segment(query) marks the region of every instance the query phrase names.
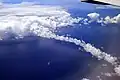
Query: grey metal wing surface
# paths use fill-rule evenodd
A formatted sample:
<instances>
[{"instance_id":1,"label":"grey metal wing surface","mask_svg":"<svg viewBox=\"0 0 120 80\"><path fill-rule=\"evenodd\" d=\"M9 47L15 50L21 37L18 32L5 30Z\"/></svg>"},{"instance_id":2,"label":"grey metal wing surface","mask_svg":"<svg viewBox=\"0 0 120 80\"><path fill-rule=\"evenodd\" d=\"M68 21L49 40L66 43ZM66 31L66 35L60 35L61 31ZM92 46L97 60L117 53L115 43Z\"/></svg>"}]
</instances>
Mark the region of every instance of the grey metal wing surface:
<instances>
[{"instance_id":1,"label":"grey metal wing surface","mask_svg":"<svg viewBox=\"0 0 120 80\"><path fill-rule=\"evenodd\" d=\"M120 6L120 0L81 0L81 2L85 2L95 4L107 5L111 5Z\"/></svg>"}]
</instances>

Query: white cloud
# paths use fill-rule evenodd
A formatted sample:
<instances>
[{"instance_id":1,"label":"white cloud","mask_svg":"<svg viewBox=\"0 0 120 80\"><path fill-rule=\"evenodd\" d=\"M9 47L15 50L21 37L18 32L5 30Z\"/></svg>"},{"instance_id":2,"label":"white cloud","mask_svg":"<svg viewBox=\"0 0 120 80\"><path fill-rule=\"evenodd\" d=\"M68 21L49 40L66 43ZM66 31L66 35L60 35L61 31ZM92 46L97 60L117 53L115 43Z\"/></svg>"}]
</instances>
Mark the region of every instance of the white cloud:
<instances>
[{"instance_id":1,"label":"white cloud","mask_svg":"<svg viewBox=\"0 0 120 80\"><path fill-rule=\"evenodd\" d=\"M110 16L105 17L104 22L105 24L114 23L120 23L120 14L118 14L118 15L112 18L110 18Z\"/></svg>"},{"instance_id":2,"label":"white cloud","mask_svg":"<svg viewBox=\"0 0 120 80\"><path fill-rule=\"evenodd\" d=\"M79 40L75 38L62 36L57 35L53 32L57 29L56 28L65 26L70 25L74 25L72 24L77 23L83 18L72 18L70 14L66 10L59 6L46 6L26 3L23 3L19 4L6 4L8 5L1 4L4 6L0 11L0 38L2 39L6 39L4 38L8 37L9 33L15 34L16 35L15 38L22 38L29 35L29 33L32 33L36 35L37 36L48 38L51 38L62 41L74 43L76 45L82 46L86 52L90 52L91 54L99 59L102 59L114 65L115 69L114 69L117 74L120 75L120 69L118 64L116 63L117 59L117 58L110 55L106 53L101 51L101 50L96 48L90 44L83 41ZM100 15L101 14L96 13L92 13L87 15L92 19L90 20L95 20L99 19ZM113 18L113 19L118 22L119 22L120 15L117 16ZM111 18L107 18L104 20L110 22L109 19Z\"/></svg>"},{"instance_id":3,"label":"white cloud","mask_svg":"<svg viewBox=\"0 0 120 80\"><path fill-rule=\"evenodd\" d=\"M101 17L99 13L89 13L87 16L91 19L87 22L89 23L94 22L94 21L98 23L105 24L111 24L109 23L114 24L119 24L120 22L120 14L119 14L116 16L111 18L110 16L106 16L105 18Z\"/></svg>"},{"instance_id":4,"label":"white cloud","mask_svg":"<svg viewBox=\"0 0 120 80\"><path fill-rule=\"evenodd\" d=\"M68 12L63 8L59 6L55 6L41 5L37 5L33 3L28 3L24 2L26 3L16 4L3 4L3 6L5 7L1 8L0 13L0 27L1 25L0 30L2 32L4 32L8 31L19 36L20 34L20 36L24 36L27 34L25 33L31 32L32 24L36 23L38 23L36 24L40 26L37 26L37 29L41 27L42 26L51 30L51 29L54 30L58 27L66 26L68 25L72 25L74 23L78 23L80 19L72 18ZM5 38L2 35L0 37Z\"/></svg>"},{"instance_id":5,"label":"white cloud","mask_svg":"<svg viewBox=\"0 0 120 80\"><path fill-rule=\"evenodd\" d=\"M98 19L100 15L101 14L95 13L89 13L87 16L91 18L93 21Z\"/></svg>"},{"instance_id":6,"label":"white cloud","mask_svg":"<svg viewBox=\"0 0 120 80\"><path fill-rule=\"evenodd\" d=\"M89 80L91 79L84 78L81 80Z\"/></svg>"}]
</instances>

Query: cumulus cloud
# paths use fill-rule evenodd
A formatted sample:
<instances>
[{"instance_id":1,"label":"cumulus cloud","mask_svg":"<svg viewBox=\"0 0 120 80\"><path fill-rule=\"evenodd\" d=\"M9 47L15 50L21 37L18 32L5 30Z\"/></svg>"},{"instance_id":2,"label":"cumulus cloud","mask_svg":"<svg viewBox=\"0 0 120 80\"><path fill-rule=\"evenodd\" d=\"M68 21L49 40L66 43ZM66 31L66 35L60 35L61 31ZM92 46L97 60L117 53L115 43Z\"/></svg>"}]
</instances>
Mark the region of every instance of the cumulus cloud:
<instances>
[{"instance_id":1,"label":"cumulus cloud","mask_svg":"<svg viewBox=\"0 0 120 80\"><path fill-rule=\"evenodd\" d=\"M91 79L84 78L81 80L89 80Z\"/></svg>"},{"instance_id":2,"label":"cumulus cloud","mask_svg":"<svg viewBox=\"0 0 120 80\"><path fill-rule=\"evenodd\" d=\"M104 18L104 22L105 24L114 23L120 23L120 14L118 14L118 15L112 18L109 17L111 16L108 16Z\"/></svg>"},{"instance_id":3,"label":"cumulus cloud","mask_svg":"<svg viewBox=\"0 0 120 80\"><path fill-rule=\"evenodd\" d=\"M98 19L100 15L101 14L95 13L90 13L86 16L90 17L91 21L92 19L93 21Z\"/></svg>"},{"instance_id":4,"label":"cumulus cloud","mask_svg":"<svg viewBox=\"0 0 120 80\"><path fill-rule=\"evenodd\" d=\"M102 16L101 17L99 13L90 13L87 15L90 19L88 22L88 23L95 22L103 24L119 24L120 22L120 14L119 14L116 16L111 18L110 16L106 16L104 19Z\"/></svg>"},{"instance_id":5,"label":"cumulus cloud","mask_svg":"<svg viewBox=\"0 0 120 80\"><path fill-rule=\"evenodd\" d=\"M101 51L101 50L96 48L89 43L85 43L84 41L79 40L75 38L64 36L60 36L54 33L54 30L55 32L56 28L63 27L68 25L72 25L75 23L80 23L78 22L82 19L86 22L88 22L88 19L79 18L72 18L70 14L63 8L59 6L51 6L39 5L26 3L22 3L20 4L6 4L1 6L3 6L0 11L0 38L2 39L6 38L6 35L10 33L15 34L15 38L22 38L25 36L29 36L29 33L31 33L37 36L53 39L54 39L67 42L74 43L75 45L79 45L79 46L83 47L86 52L90 52L91 54L99 59L102 59L114 65L115 69L114 69L117 74L120 75L120 67L117 63L117 58L110 55L106 53ZM99 19L100 15L101 14L96 13L92 13L88 14L88 18L89 16L91 20L96 21ZM116 21L115 23L119 22L120 18L120 15L113 17L112 19ZM108 18L105 18L106 23L111 23L111 18L107 17Z\"/></svg>"},{"instance_id":6,"label":"cumulus cloud","mask_svg":"<svg viewBox=\"0 0 120 80\"><path fill-rule=\"evenodd\" d=\"M9 5L7 4L3 5L3 8L1 8L0 13L0 31L3 32L9 31L10 33L10 31L15 34L19 36L20 34L20 36L24 36L28 33L26 32L30 32L32 31L29 31L33 29L32 24L36 23L38 25L37 29L41 27L42 26L51 30L55 30L58 27L64 26L71 25L74 23L78 23L80 19L74 18L73 19L67 11L63 8L59 6L53 6L43 5L39 5L32 3L22 3L20 4L9 4ZM5 37L1 35L0 37L3 38ZM35 30L35 27L34 28Z\"/></svg>"}]
</instances>

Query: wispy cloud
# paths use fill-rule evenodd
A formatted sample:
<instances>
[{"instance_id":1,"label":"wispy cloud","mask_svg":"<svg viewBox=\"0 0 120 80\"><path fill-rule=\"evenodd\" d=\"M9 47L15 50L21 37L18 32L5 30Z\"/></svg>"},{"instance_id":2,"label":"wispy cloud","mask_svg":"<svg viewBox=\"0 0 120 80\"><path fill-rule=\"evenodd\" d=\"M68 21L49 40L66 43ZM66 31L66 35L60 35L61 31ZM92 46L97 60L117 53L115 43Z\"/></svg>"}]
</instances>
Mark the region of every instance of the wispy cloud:
<instances>
[{"instance_id":1,"label":"wispy cloud","mask_svg":"<svg viewBox=\"0 0 120 80\"><path fill-rule=\"evenodd\" d=\"M36 5L36 3L30 3L22 2L24 3L16 4L1 4L0 17L0 39L5 39L9 37L11 33L15 35L15 39L23 38L30 35L29 33L31 33L37 36L53 39L54 39L67 42L73 43L76 45L83 47L86 52L90 52L91 54L99 59L102 59L110 63L115 67L114 69L116 73L116 74L120 76L120 65L118 64L117 63L117 57L114 57L106 53L101 51L101 50L96 48L90 44L78 39L70 37L60 36L54 33L54 30L55 32L56 28L63 27L70 25L72 25L75 23L80 23L78 22L82 19L80 18L72 18L70 13L67 12L67 10L60 6ZM101 14L95 13L91 13L87 15L92 19L90 20L95 20L95 21L99 19L100 15ZM112 19L118 21L120 20L120 15L117 16L113 18L107 18L106 20ZM84 21L84 18L83 19Z\"/></svg>"},{"instance_id":2,"label":"wispy cloud","mask_svg":"<svg viewBox=\"0 0 120 80\"><path fill-rule=\"evenodd\" d=\"M61 0L63 1L59 0L1 0L0 2L7 3L15 3L28 2L35 2L43 4L61 4L72 3L81 2L78 0Z\"/></svg>"},{"instance_id":3,"label":"wispy cloud","mask_svg":"<svg viewBox=\"0 0 120 80\"><path fill-rule=\"evenodd\" d=\"M32 30L37 31L35 30L41 28L41 26L47 27L49 29L56 29L56 27L64 26L68 25L72 25L74 22L78 22L78 20L71 17L69 13L63 8L59 6L42 5L38 5L35 3L30 3L22 2L24 3L16 4L2 4L1 7L2 5L0 12L0 27L1 25L0 30L1 32L6 32L6 31L16 34L18 36L24 36L29 32ZM38 23L36 24L40 26L34 27L36 26L32 27L32 23L33 25L34 23ZM4 38L6 36L1 35L0 37ZM6 33L2 33L4 34Z\"/></svg>"}]
</instances>

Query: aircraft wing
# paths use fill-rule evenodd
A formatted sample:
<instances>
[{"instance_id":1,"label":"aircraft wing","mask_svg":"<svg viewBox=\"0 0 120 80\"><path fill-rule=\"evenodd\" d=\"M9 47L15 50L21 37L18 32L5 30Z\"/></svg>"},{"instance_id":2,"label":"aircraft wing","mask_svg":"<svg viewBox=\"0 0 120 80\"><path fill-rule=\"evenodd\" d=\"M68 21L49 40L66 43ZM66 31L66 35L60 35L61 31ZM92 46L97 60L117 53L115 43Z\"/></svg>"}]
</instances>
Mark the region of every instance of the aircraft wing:
<instances>
[{"instance_id":1,"label":"aircraft wing","mask_svg":"<svg viewBox=\"0 0 120 80\"><path fill-rule=\"evenodd\" d=\"M84 2L96 4L109 5L111 5L120 6L120 0L81 0L81 2Z\"/></svg>"}]
</instances>

